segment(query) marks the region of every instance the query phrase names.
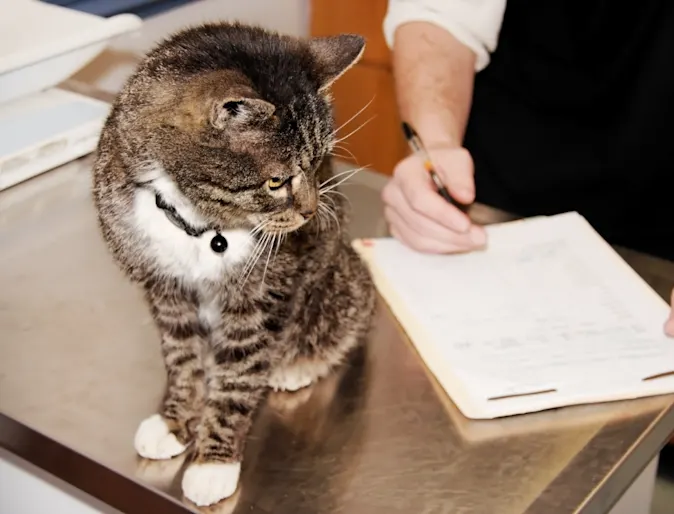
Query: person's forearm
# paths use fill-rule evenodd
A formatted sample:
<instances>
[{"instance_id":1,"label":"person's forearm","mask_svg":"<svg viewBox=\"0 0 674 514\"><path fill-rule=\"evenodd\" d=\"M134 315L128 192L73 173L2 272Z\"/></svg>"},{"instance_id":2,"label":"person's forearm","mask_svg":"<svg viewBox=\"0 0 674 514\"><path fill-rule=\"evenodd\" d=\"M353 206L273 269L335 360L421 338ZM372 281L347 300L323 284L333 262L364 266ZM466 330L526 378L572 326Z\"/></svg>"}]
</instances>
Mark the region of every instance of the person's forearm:
<instances>
[{"instance_id":1,"label":"person's forearm","mask_svg":"<svg viewBox=\"0 0 674 514\"><path fill-rule=\"evenodd\" d=\"M430 23L424 22L412 22L401 25L396 31L393 49L393 64L398 104L402 119L410 123L417 131L427 147L445 146L461 146L471 105L475 70L475 54L447 31Z\"/></svg>"}]
</instances>

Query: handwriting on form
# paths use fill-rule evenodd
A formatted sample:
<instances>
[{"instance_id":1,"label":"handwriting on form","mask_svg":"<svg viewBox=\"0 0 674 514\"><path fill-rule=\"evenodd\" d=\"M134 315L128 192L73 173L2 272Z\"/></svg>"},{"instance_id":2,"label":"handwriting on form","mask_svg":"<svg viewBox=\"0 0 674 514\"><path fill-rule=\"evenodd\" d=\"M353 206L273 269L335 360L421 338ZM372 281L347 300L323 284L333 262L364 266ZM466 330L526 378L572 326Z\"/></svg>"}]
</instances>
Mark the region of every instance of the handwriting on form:
<instances>
[{"instance_id":1,"label":"handwriting on form","mask_svg":"<svg viewBox=\"0 0 674 514\"><path fill-rule=\"evenodd\" d=\"M569 217L560 221L558 230L541 230L537 223L507 226L508 238L494 230L491 247L485 252L449 256L421 255L392 240L382 240L375 245L376 259L382 272L416 319L424 326L431 340L452 368L458 370L471 389L488 398L514 388L558 387L576 381L607 380L638 380L654 374L671 371L674 364L674 344L661 333L663 311L649 298L644 302L645 288L624 278L623 264L607 253L610 249L591 238Z\"/></svg>"}]
</instances>

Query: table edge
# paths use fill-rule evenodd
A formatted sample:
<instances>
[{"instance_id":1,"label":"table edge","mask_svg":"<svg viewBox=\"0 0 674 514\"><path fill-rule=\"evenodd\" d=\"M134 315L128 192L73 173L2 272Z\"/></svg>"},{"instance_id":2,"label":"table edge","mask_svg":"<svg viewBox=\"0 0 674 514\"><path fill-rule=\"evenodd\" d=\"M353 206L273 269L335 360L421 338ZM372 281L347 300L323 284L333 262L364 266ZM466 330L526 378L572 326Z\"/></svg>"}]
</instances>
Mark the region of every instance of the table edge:
<instances>
[{"instance_id":1,"label":"table edge","mask_svg":"<svg viewBox=\"0 0 674 514\"><path fill-rule=\"evenodd\" d=\"M571 502L573 506L572 514L605 514L615 506L634 481L652 461L667 443L674 425L674 400L668 406L664 407L635 441L604 477L589 493L584 493L582 498L573 498ZM577 461L585 459L584 450L591 446L607 446L602 440L609 440L614 436L610 430L610 424L606 424L595 434L555 478L526 510L526 514L547 514L549 510L549 499L561 496L568 498L575 495L570 495L564 484L569 482L565 478L566 473L571 473L583 464Z\"/></svg>"},{"instance_id":2,"label":"table edge","mask_svg":"<svg viewBox=\"0 0 674 514\"><path fill-rule=\"evenodd\" d=\"M663 409L660 414L631 446L629 452L624 455L620 461L616 463L610 473L597 485L593 491L578 508L575 514L603 514L617 502L634 481L634 476L638 476L659 453L669 441L674 424L674 402L672 402L667 409ZM593 441L602 435L601 433L592 439Z\"/></svg>"},{"instance_id":3,"label":"table edge","mask_svg":"<svg viewBox=\"0 0 674 514\"><path fill-rule=\"evenodd\" d=\"M130 514L145 514L149 512L160 512L164 514L192 514L193 511L162 492L144 485L55 440L50 438L19 421L0 412L0 447L85 493L122 512Z\"/></svg>"}]
</instances>

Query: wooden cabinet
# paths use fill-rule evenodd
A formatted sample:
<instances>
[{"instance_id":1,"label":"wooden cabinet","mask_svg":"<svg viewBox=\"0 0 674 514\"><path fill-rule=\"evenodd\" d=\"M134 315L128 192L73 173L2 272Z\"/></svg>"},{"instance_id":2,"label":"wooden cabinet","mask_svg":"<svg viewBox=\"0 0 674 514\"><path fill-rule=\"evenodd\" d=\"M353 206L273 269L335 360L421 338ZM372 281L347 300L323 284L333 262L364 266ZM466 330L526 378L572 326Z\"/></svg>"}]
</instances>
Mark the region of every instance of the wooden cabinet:
<instances>
[{"instance_id":1,"label":"wooden cabinet","mask_svg":"<svg viewBox=\"0 0 674 514\"><path fill-rule=\"evenodd\" d=\"M406 144L401 135L400 123L395 104L395 96L390 71L374 66L361 65L354 67L341 77L333 86L336 122L338 128L362 108L370 102L369 106L358 116L338 131L339 138L349 135L344 141L338 144L344 148L337 148L335 152L344 155L352 153L358 166L364 166L382 173L390 174L394 167L406 150Z\"/></svg>"},{"instance_id":2,"label":"wooden cabinet","mask_svg":"<svg viewBox=\"0 0 674 514\"><path fill-rule=\"evenodd\" d=\"M351 152L359 166L364 166L384 174L390 174L397 162L407 154L407 146L401 132L392 74L390 53L384 39L382 27L388 0L311 0L311 34L315 36L333 35L343 33L356 33L366 38L366 48L362 59L335 83L333 91L337 127L345 123L370 101L369 106L353 120L339 130L338 137L344 137L368 120L367 124L339 144L345 147L335 152L345 155Z\"/></svg>"},{"instance_id":3,"label":"wooden cabinet","mask_svg":"<svg viewBox=\"0 0 674 514\"><path fill-rule=\"evenodd\" d=\"M366 49L361 59L361 64L366 64L388 66L390 62L390 53L385 42L382 30L383 22L387 7L387 0L311 0L311 34L317 36L334 35L342 33L355 33L365 37L367 41Z\"/></svg>"}]
</instances>

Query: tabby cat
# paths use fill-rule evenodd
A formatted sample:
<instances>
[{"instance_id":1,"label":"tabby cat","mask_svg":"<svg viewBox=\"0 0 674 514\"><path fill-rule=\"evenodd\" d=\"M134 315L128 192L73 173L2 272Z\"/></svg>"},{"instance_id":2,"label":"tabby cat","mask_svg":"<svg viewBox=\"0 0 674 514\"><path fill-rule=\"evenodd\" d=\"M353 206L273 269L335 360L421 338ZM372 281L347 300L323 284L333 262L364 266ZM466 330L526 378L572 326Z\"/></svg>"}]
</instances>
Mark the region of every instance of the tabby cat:
<instances>
[{"instance_id":1,"label":"tabby cat","mask_svg":"<svg viewBox=\"0 0 674 514\"><path fill-rule=\"evenodd\" d=\"M147 459L169 459L193 446L193 458L182 479L183 494L196 505L209 505L233 494L237 487L246 436L257 408L268 390L296 391L329 374L362 339L371 322L375 295L371 277L339 227L346 221L341 193L335 188L343 178L333 174L329 156L336 141L329 92L330 85L361 57L365 40L355 35L300 39L236 23L216 23L185 29L163 41L145 57L116 99L101 135L93 176L93 193L102 234L116 262L132 281L142 286L159 334L168 380L160 412L142 421L135 435L136 452Z\"/></svg>"}]
</instances>

